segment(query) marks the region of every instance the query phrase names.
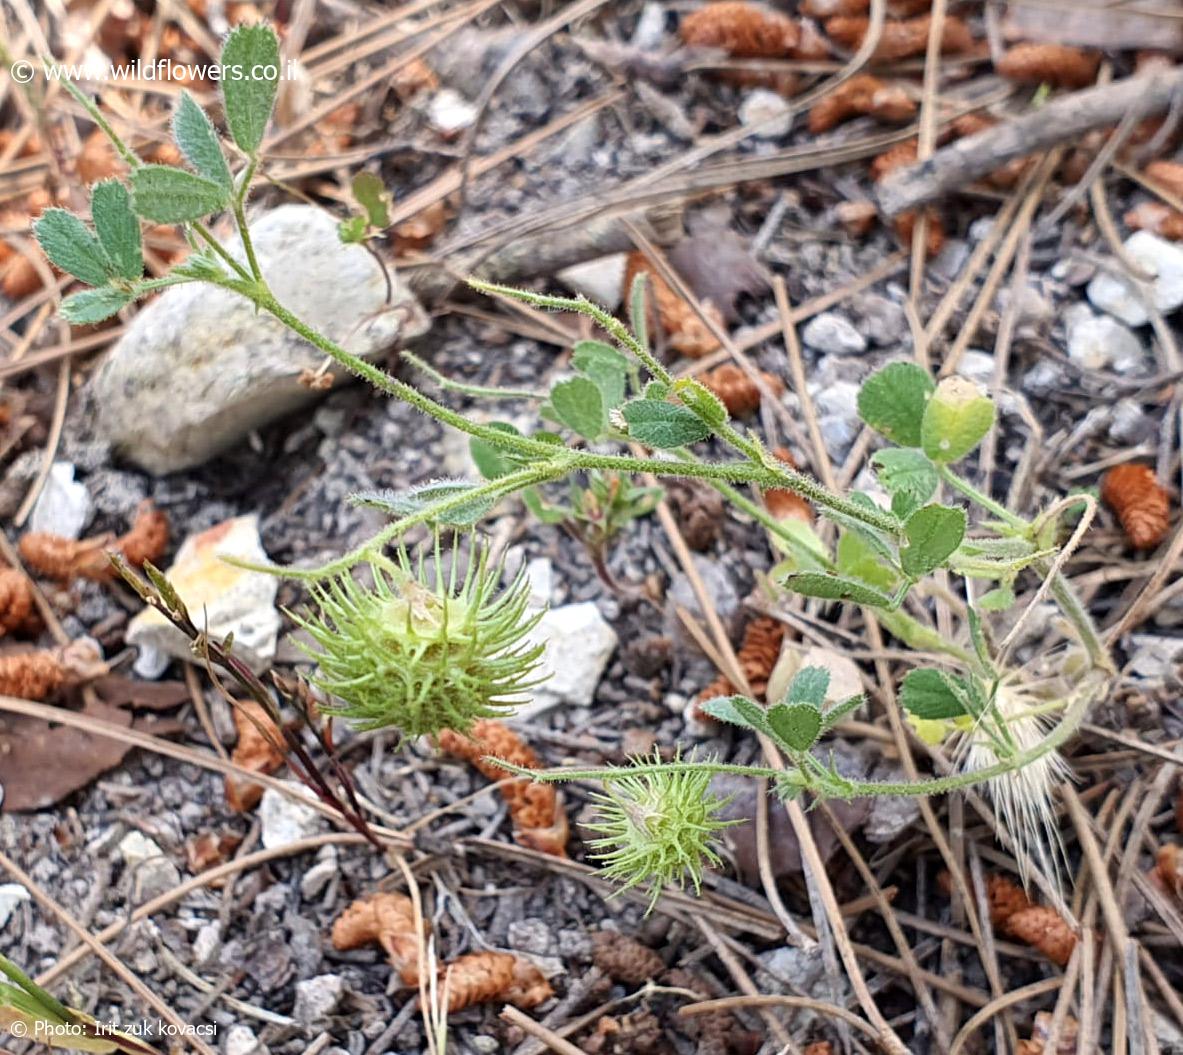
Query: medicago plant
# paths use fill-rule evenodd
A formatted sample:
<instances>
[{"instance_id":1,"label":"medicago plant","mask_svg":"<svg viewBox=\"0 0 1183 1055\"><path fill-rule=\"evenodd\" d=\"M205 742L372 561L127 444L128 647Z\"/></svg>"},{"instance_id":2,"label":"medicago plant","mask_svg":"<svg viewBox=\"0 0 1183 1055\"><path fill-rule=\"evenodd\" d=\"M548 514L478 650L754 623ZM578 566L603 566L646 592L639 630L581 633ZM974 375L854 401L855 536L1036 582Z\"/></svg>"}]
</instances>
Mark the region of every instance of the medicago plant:
<instances>
[{"instance_id":1,"label":"medicago plant","mask_svg":"<svg viewBox=\"0 0 1183 1055\"><path fill-rule=\"evenodd\" d=\"M645 512L653 498L636 483L640 475L695 477L718 489L739 511L762 522L786 556L775 577L785 592L864 608L903 643L940 661L908 671L897 699L918 732L928 740L957 739L959 767L941 776L909 783L862 782L839 775L818 742L863 699L830 700L827 674L816 668L801 670L782 699L765 708L739 695L706 703L709 714L760 735L768 765L745 767L692 758L638 760L620 768L528 772L537 780L593 779L604 784L595 845L610 875L629 885L698 881L721 823L707 780L721 772L769 778L781 797L930 796L986 782L1018 856L1054 870L1050 797L1063 766L1056 750L1072 736L1113 671L1104 646L1060 570L1096 511L1091 497L1074 495L1028 521L977 490L955 468L994 426L995 406L974 384L953 376L936 384L919 365L895 362L872 376L860 390L859 413L888 443L872 459L887 506L862 493L837 494L769 454L758 435L734 425L721 401L694 378L675 379L648 348L643 278L630 293L632 329L592 303L472 282L477 291L591 317L609 340L577 343L569 376L541 395L540 426L528 435L506 423L479 424L346 350L310 327L273 295L253 250L244 204L263 161L260 150L276 93L276 79L223 77L224 118L233 146L233 166L214 124L187 93L178 102L172 130L189 168L145 164L119 139L90 100L66 84L111 138L130 169L127 184L108 179L92 189L90 226L70 212L49 208L36 223L36 237L53 263L92 288L64 300L62 314L77 324L99 322L147 293L180 283L205 282L243 296L375 388L468 435L484 480L440 480L403 493L361 497L389 512L392 521L366 544L316 569L266 568L310 583L319 611L305 619L319 648L321 689L333 696L332 710L369 727L389 726L409 736L468 729L478 717L505 712L529 688L537 660L521 581L504 588L477 540L465 576L444 575L439 558L415 565L401 551L402 538L414 526L471 530L500 499L519 495L541 518L583 518L595 546L627 517ZM805 497L839 528L833 548L797 524L781 524L740 489L786 488ZM164 278L144 279L139 222L182 224L194 251ZM1024 666L1011 662L1016 642L1032 611L1050 595L1070 628L1061 648ZM279 45L269 27L255 26L232 31L221 56L224 67L277 73ZM963 624L960 634L940 634L923 621L935 574L961 577L957 597L938 584ZM1030 603L997 645L989 627L994 614L1015 604L1015 582L1027 572L1041 581ZM225 211L236 221L240 252L217 243L203 221ZM550 484L588 481L578 507L555 507ZM375 222L347 224L347 240L365 238ZM725 458L703 456L706 441Z\"/></svg>"}]
</instances>

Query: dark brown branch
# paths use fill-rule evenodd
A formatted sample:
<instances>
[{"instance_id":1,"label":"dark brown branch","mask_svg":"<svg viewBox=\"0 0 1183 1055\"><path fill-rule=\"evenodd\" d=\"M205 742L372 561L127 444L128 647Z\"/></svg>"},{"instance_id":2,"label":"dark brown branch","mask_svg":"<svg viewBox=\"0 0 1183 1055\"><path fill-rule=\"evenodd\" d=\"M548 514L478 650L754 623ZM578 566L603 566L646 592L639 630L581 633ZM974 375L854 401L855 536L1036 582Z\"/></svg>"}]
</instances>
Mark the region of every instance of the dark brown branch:
<instances>
[{"instance_id":1,"label":"dark brown branch","mask_svg":"<svg viewBox=\"0 0 1183 1055\"><path fill-rule=\"evenodd\" d=\"M877 191L878 208L887 216L910 210L969 184L1013 159L1048 150L1051 146L1076 139L1091 130L1118 123L1133 108L1146 117L1167 109L1183 87L1183 67L1129 78L1111 84L1079 91L1052 101L1029 114L958 141L932 155L928 160L898 171L883 180Z\"/></svg>"}]
</instances>

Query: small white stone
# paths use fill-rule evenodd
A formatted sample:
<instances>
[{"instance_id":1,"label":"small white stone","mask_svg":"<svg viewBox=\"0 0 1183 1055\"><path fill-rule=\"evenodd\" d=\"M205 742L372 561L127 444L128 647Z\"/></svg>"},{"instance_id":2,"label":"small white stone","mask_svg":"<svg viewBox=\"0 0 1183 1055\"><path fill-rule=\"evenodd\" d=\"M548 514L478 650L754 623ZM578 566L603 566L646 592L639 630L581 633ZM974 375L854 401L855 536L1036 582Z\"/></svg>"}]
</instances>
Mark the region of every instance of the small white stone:
<instances>
[{"instance_id":1,"label":"small white stone","mask_svg":"<svg viewBox=\"0 0 1183 1055\"><path fill-rule=\"evenodd\" d=\"M166 575L196 620L207 626L211 635L219 639L233 633L233 654L257 672L266 668L274 658L281 618L274 605L279 580L272 575L244 570L227 563L223 557L232 556L256 563L267 563L269 559L260 540L256 515L235 518L186 539ZM126 642L190 662L201 662L192 652L189 639L154 609L145 609L134 617L128 627Z\"/></svg>"},{"instance_id":2,"label":"small white stone","mask_svg":"<svg viewBox=\"0 0 1183 1055\"><path fill-rule=\"evenodd\" d=\"M627 254L619 253L601 257L562 269L555 276L574 293L580 294L613 313L623 301L623 284L627 263Z\"/></svg>"},{"instance_id":3,"label":"small white stone","mask_svg":"<svg viewBox=\"0 0 1183 1055\"><path fill-rule=\"evenodd\" d=\"M92 505L89 493L85 485L75 480L75 466L68 462L55 462L52 466L44 487L34 506L29 522L29 531L48 532L72 539L78 539L92 514Z\"/></svg>"},{"instance_id":4,"label":"small white stone","mask_svg":"<svg viewBox=\"0 0 1183 1055\"><path fill-rule=\"evenodd\" d=\"M630 42L633 47L641 51L656 51L662 43L665 31L666 10L664 4L650 0L643 5Z\"/></svg>"},{"instance_id":5,"label":"small white stone","mask_svg":"<svg viewBox=\"0 0 1183 1055\"><path fill-rule=\"evenodd\" d=\"M552 562L547 557L536 557L529 561L525 569L525 577L529 587L529 605L534 611L548 606L553 592L553 584L554 576Z\"/></svg>"},{"instance_id":6,"label":"small white stone","mask_svg":"<svg viewBox=\"0 0 1183 1055\"><path fill-rule=\"evenodd\" d=\"M1138 230L1125 241L1124 247L1131 260L1155 277L1147 286L1148 298L1161 313L1168 314L1183 304L1183 249L1147 231ZM1087 296L1093 306L1114 316L1131 326L1144 325L1150 320L1141 298L1127 280L1106 270L1098 273L1087 286Z\"/></svg>"},{"instance_id":7,"label":"small white stone","mask_svg":"<svg viewBox=\"0 0 1183 1055\"><path fill-rule=\"evenodd\" d=\"M203 925L198 931L192 943L192 952L194 965L200 968L208 966L214 963L222 947L221 927L218 922L211 922Z\"/></svg>"},{"instance_id":8,"label":"small white stone","mask_svg":"<svg viewBox=\"0 0 1183 1055\"><path fill-rule=\"evenodd\" d=\"M270 787L264 790L258 810L261 827L261 841L265 849L275 849L287 846L318 833L323 825L322 817L317 811L305 805L288 795ZM315 801L313 793L303 785L287 780L285 785L299 798Z\"/></svg>"},{"instance_id":9,"label":"small white stone","mask_svg":"<svg viewBox=\"0 0 1183 1055\"><path fill-rule=\"evenodd\" d=\"M957 368L957 374L985 386L989 386L993 378L995 362L992 354L976 349L967 349L963 354Z\"/></svg>"},{"instance_id":10,"label":"small white stone","mask_svg":"<svg viewBox=\"0 0 1183 1055\"><path fill-rule=\"evenodd\" d=\"M1125 670L1142 678L1155 679L1171 677L1180 658L1183 654L1183 638L1176 636L1162 636L1146 634L1135 634L1130 636L1129 645L1130 660Z\"/></svg>"},{"instance_id":11,"label":"small white stone","mask_svg":"<svg viewBox=\"0 0 1183 1055\"><path fill-rule=\"evenodd\" d=\"M324 1022L337 1008L344 994L345 982L340 976L330 974L318 976L296 983L296 997L293 1016L299 1023L310 1027Z\"/></svg>"},{"instance_id":12,"label":"small white stone","mask_svg":"<svg viewBox=\"0 0 1183 1055\"><path fill-rule=\"evenodd\" d=\"M428 105L427 112L428 120L439 133L447 138L453 137L474 124L477 114L476 107L454 89L445 87L435 94Z\"/></svg>"},{"instance_id":13,"label":"small white stone","mask_svg":"<svg viewBox=\"0 0 1183 1055\"><path fill-rule=\"evenodd\" d=\"M759 126L759 130L753 133L756 138L778 138L787 134L791 125L791 110L785 99L777 93L766 89L756 89L749 93L739 107L739 118L742 125L749 127Z\"/></svg>"},{"instance_id":14,"label":"small white stone","mask_svg":"<svg viewBox=\"0 0 1183 1055\"><path fill-rule=\"evenodd\" d=\"M597 686L617 643L617 634L604 619L593 601L556 607L546 612L530 635L531 640L545 644L546 648L541 665L540 675L547 675L547 679L533 692L533 698L518 709L514 717L519 720L531 718L560 704L587 706L591 704Z\"/></svg>"},{"instance_id":15,"label":"small white stone","mask_svg":"<svg viewBox=\"0 0 1183 1055\"><path fill-rule=\"evenodd\" d=\"M31 899L29 892L24 886L18 883L0 884L0 928L5 927L18 905Z\"/></svg>"},{"instance_id":16,"label":"small white stone","mask_svg":"<svg viewBox=\"0 0 1183 1055\"><path fill-rule=\"evenodd\" d=\"M155 842L137 830L132 830L120 842L118 848L127 868L131 872L134 892L137 900L147 900L165 892L179 884L181 880L179 870Z\"/></svg>"},{"instance_id":17,"label":"small white stone","mask_svg":"<svg viewBox=\"0 0 1183 1055\"><path fill-rule=\"evenodd\" d=\"M1120 363L1127 369L1132 369L1144 359L1144 350L1141 341L1129 328L1108 315L1098 316L1093 314L1086 305L1078 304L1065 314L1068 356L1073 362L1087 370L1102 370Z\"/></svg>"},{"instance_id":18,"label":"small white stone","mask_svg":"<svg viewBox=\"0 0 1183 1055\"><path fill-rule=\"evenodd\" d=\"M258 1039L249 1027L240 1024L232 1026L228 1031L224 1045L225 1055L267 1055L268 1050Z\"/></svg>"},{"instance_id":19,"label":"small white stone","mask_svg":"<svg viewBox=\"0 0 1183 1055\"><path fill-rule=\"evenodd\" d=\"M309 868L301 877L300 884L302 897L307 901L317 898L325 889L339 870L339 865L335 859L321 861Z\"/></svg>"},{"instance_id":20,"label":"small white stone","mask_svg":"<svg viewBox=\"0 0 1183 1055\"><path fill-rule=\"evenodd\" d=\"M802 339L806 345L820 352L828 354L856 354L866 351L867 341L863 336L846 318L833 312L824 312L810 319L802 332Z\"/></svg>"}]
</instances>

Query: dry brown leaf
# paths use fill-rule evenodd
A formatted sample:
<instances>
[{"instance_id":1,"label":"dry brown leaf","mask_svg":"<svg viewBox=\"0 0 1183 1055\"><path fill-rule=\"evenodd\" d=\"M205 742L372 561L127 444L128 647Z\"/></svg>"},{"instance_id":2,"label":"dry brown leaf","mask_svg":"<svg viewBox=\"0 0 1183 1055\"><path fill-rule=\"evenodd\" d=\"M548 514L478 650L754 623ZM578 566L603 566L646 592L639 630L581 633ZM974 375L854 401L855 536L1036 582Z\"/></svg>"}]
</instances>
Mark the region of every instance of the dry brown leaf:
<instances>
[{"instance_id":1,"label":"dry brown leaf","mask_svg":"<svg viewBox=\"0 0 1183 1055\"><path fill-rule=\"evenodd\" d=\"M871 57L872 61L887 62L926 53L931 16L924 15L916 18L886 22L879 40ZM861 45L869 27L869 19L861 16L836 16L825 21L825 30L836 43L850 51L855 51ZM945 54L970 51L974 46L974 39L964 21L954 15L944 20L940 51Z\"/></svg>"},{"instance_id":2,"label":"dry brown leaf","mask_svg":"<svg viewBox=\"0 0 1183 1055\"><path fill-rule=\"evenodd\" d=\"M1101 57L1099 52L1085 50L1061 44L1043 43L1023 43L1008 49L995 65L995 70L1000 76L1025 84L1038 84L1045 83L1064 88L1082 88L1091 85L1095 80Z\"/></svg>"},{"instance_id":3,"label":"dry brown leaf","mask_svg":"<svg viewBox=\"0 0 1183 1055\"><path fill-rule=\"evenodd\" d=\"M234 763L248 770L266 775L278 771L284 765L285 757L279 745L283 743L283 735L262 705L253 700L236 702L233 710L238 739L231 758ZM245 812L254 808L262 797L263 787L232 774L226 774L224 783L227 805L236 812Z\"/></svg>"},{"instance_id":4,"label":"dry brown leaf","mask_svg":"<svg viewBox=\"0 0 1183 1055\"><path fill-rule=\"evenodd\" d=\"M1051 1013L1041 1011L1036 1013L1032 1037L1028 1040L1021 1040L1015 1055L1045 1055L1047 1044L1051 1037L1051 1029L1054 1017ZM1051 1055L1076 1055L1078 1045L1079 1023L1070 1016L1065 1016L1054 1048L1050 1049Z\"/></svg>"},{"instance_id":5,"label":"dry brown leaf","mask_svg":"<svg viewBox=\"0 0 1183 1055\"><path fill-rule=\"evenodd\" d=\"M1101 499L1114 510L1130 544L1134 549L1153 549L1162 541L1169 529L1170 522L1168 493L1159 483L1152 469L1147 466L1129 463L1112 468L1104 476L1101 486Z\"/></svg>"},{"instance_id":6,"label":"dry brown leaf","mask_svg":"<svg viewBox=\"0 0 1183 1055\"><path fill-rule=\"evenodd\" d=\"M515 778L500 785L501 794L505 798L513 824L515 841L532 849L558 857L566 857L565 845L569 834L568 821L561 797L553 784L536 782L523 778ZM500 721L486 719L475 722L468 737L448 729L441 732L437 740L439 748L446 753L466 760L491 781L507 781L507 770L485 760L486 756L501 758L519 767L531 769L541 768L540 760L530 747L512 730Z\"/></svg>"},{"instance_id":7,"label":"dry brown leaf","mask_svg":"<svg viewBox=\"0 0 1183 1055\"><path fill-rule=\"evenodd\" d=\"M184 848L188 870L194 874L198 874L223 863L228 860L242 842L242 837L233 833L217 835L211 832L204 832L185 841Z\"/></svg>"}]
</instances>

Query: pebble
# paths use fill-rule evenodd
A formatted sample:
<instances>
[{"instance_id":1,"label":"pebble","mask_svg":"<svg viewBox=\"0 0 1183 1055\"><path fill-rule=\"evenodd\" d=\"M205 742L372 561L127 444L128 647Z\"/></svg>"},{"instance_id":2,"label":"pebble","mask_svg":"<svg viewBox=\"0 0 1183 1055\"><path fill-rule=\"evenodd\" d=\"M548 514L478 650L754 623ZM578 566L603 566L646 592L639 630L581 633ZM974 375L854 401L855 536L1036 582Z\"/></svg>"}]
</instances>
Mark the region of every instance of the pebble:
<instances>
[{"instance_id":1,"label":"pebble","mask_svg":"<svg viewBox=\"0 0 1183 1055\"><path fill-rule=\"evenodd\" d=\"M452 138L475 123L477 115L476 107L453 88L441 88L431 99L427 108L427 118L431 125L445 138Z\"/></svg>"},{"instance_id":2,"label":"pebble","mask_svg":"<svg viewBox=\"0 0 1183 1055\"><path fill-rule=\"evenodd\" d=\"M257 813L261 824L261 841L265 849L275 849L284 847L314 835L323 829L323 819L319 813L275 789L268 787L264 792ZM297 795L311 801L314 795L301 784L289 781L287 785Z\"/></svg>"},{"instance_id":3,"label":"pebble","mask_svg":"<svg viewBox=\"0 0 1183 1055\"><path fill-rule=\"evenodd\" d=\"M192 943L192 951L193 963L195 967L202 968L215 963L222 948L221 925L217 921L204 924L200 927Z\"/></svg>"},{"instance_id":4,"label":"pebble","mask_svg":"<svg viewBox=\"0 0 1183 1055\"><path fill-rule=\"evenodd\" d=\"M958 375L978 383L986 387L990 386L993 380L995 361L993 354L977 349L967 349L963 354L956 371Z\"/></svg>"},{"instance_id":5,"label":"pebble","mask_svg":"<svg viewBox=\"0 0 1183 1055\"><path fill-rule=\"evenodd\" d=\"M0 884L0 928L6 926L17 906L24 902L30 901L31 897L28 890L22 885L18 883Z\"/></svg>"},{"instance_id":6,"label":"pebble","mask_svg":"<svg viewBox=\"0 0 1183 1055\"><path fill-rule=\"evenodd\" d=\"M617 253L591 260L562 269L556 275L557 279L573 292L581 295L611 312L615 312L622 302L624 295L623 284L627 263L627 254Z\"/></svg>"},{"instance_id":7,"label":"pebble","mask_svg":"<svg viewBox=\"0 0 1183 1055\"><path fill-rule=\"evenodd\" d=\"M608 662L618 643L617 635L601 614L595 603L589 601L551 609L544 613L530 635L531 641L544 643L546 647L538 675L547 678L532 693L533 698L518 708L514 717L518 721L528 720L560 704L585 707L590 705Z\"/></svg>"},{"instance_id":8,"label":"pebble","mask_svg":"<svg viewBox=\"0 0 1183 1055\"><path fill-rule=\"evenodd\" d=\"M1021 387L1024 393L1041 398L1048 396L1054 391L1064 388L1069 384L1069 379L1063 367L1050 359L1042 359L1022 376Z\"/></svg>"},{"instance_id":9,"label":"pebble","mask_svg":"<svg viewBox=\"0 0 1183 1055\"><path fill-rule=\"evenodd\" d=\"M1135 634L1130 637L1128 650L1130 658L1126 667L1127 672L1146 679L1162 679L1173 678L1176 672L1176 668L1183 654L1183 639L1177 636L1163 636L1147 634Z\"/></svg>"},{"instance_id":10,"label":"pebble","mask_svg":"<svg viewBox=\"0 0 1183 1055\"><path fill-rule=\"evenodd\" d=\"M851 300L851 307L857 316L859 331L868 335L872 344L881 347L889 347L898 344L908 336L908 325L906 315L902 305L888 297L875 293L864 293Z\"/></svg>"},{"instance_id":11,"label":"pebble","mask_svg":"<svg viewBox=\"0 0 1183 1055\"><path fill-rule=\"evenodd\" d=\"M139 902L151 899L175 887L181 880L179 870L154 841L136 829L123 837L118 846L119 852L131 875L135 900Z\"/></svg>"},{"instance_id":12,"label":"pebble","mask_svg":"<svg viewBox=\"0 0 1183 1055\"><path fill-rule=\"evenodd\" d=\"M1138 401L1131 399L1122 399L1113 405L1113 414L1108 434L1114 442L1127 446L1133 446L1147 439L1155 428L1155 422Z\"/></svg>"},{"instance_id":13,"label":"pebble","mask_svg":"<svg viewBox=\"0 0 1183 1055\"><path fill-rule=\"evenodd\" d=\"M1103 370L1111 368L1123 372L1136 369L1145 359L1143 344L1133 331L1109 315L1095 315L1085 304L1076 304L1065 313L1065 321L1068 357L1085 370Z\"/></svg>"},{"instance_id":14,"label":"pebble","mask_svg":"<svg viewBox=\"0 0 1183 1055\"><path fill-rule=\"evenodd\" d=\"M517 951L542 956L549 954L552 950L552 927L545 920L535 917L532 917L509 922L507 940L509 947Z\"/></svg>"},{"instance_id":15,"label":"pebble","mask_svg":"<svg viewBox=\"0 0 1183 1055\"><path fill-rule=\"evenodd\" d=\"M297 1022L308 1028L313 1028L324 1023L336 1010L344 994L345 988L344 979L337 975L327 974L318 976L296 983L296 996L293 1015Z\"/></svg>"},{"instance_id":16,"label":"pebble","mask_svg":"<svg viewBox=\"0 0 1183 1055\"><path fill-rule=\"evenodd\" d=\"M1183 304L1183 248L1141 229L1133 233L1123 245L1132 261L1155 276L1149 287L1150 300L1161 314L1169 314ZM1100 271L1087 286L1087 296L1093 306L1114 316L1130 326L1144 326L1150 319L1135 289L1127 279L1109 271Z\"/></svg>"},{"instance_id":17,"label":"pebble","mask_svg":"<svg viewBox=\"0 0 1183 1055\"><path fill-rule=\"evenodd\" d=\"M237 517L186 539L166 575L195 618L203 622L215 638L233 633L233 654L258 673L270 665L276 650L280 621L275 602L279 581L275 576L238 568L221 559L228 555L259 563L270 562L260 540L257 516ZM161 668L160 657L170 657L196 663L202 662L192 652L189 639L154 609L144 609L129 622L126 641L151 653L152 669Z\"/></svg>"},{"instance_id":18,"label":"pebble","mask_svg":"<svg viewBox=\"0 0 1183 1055\"><path fill-rule=\"evenodd\" d=\"M268 1049L259 1040L251 1029L244 1025L239 1024L230 1027L227 1033L223 1048L225 1055L267 1055Z\"/></svg>"},{"instance_id":19,"label":"pebble","mask_svg":"<svg viewBox=\"0 0 1183 1055\"><path fill-rule=\"evenodd\" d=\"M322 353L240 295L195 282L171 288L141 308L95 374L92 385L97 433L127 459L157 476L194 466L246 440L251 431L319 399L321 394L297 382L302 370L320 365ZM428 328L426 315L390 267L382 267L364 247L341 244L335 218L317 207L289 203L264 213L250 227L259 262L279 302L295 310L306 324L358 355L369 359ZM228 241L230 252L241 251Z\"/></svg>"},{"instance_id":20,"label":"pebble","mask_svg":"<svg viewBox=\"0 0 1183 1055\"><path fill-rule=\"evenodd\" d=\"M724 628L733 640L738 632L740 620L740 601L733 578L718 562L703 555L695 555L693 559L695 568ZM704 620L704 614L689 578L680 571L672 580L667 593L663 621L665 635L673 639L679 647L699 656L702 652L677 614L680 607L701 624Z\"/></svg>"},{"instance_id":21,"label":"pebble","mask_svg":"<svg viewBox=\"0 0 1183 1055\"><path fill-rule=\"evenodd\" d=\"M35 532L48 532L72 539L79 538L90 519L93 511L89 491L85 485L75 480L75 467L72 463L59 461L53 464L41 493L34 506L29 521L29 530Z\"/></svg>"},{"instance_id":22,"label":"pebble","mask_svg":"<svg viewBox=\"0 0 1183 1055\"><path fill-rule=\"evenodd\" d=\"M970 254L969 245L962 239L948 238L941 250L931 261L930 268L935 274L948 281L955 279L962 271Z\"/></svg>"},{"instance_id":23,"label":"pebble","mask_svg":"<svg viewBox=\"0 0 1183 1055\"><path fill-rule=\"evenodd\" d=\"M755 138L770 139L779 138L788 134L792 119L792 112L786 100L778 93L765 89L756 89L749 93L744 99L739 108L739 118L742 125L759 129L752 133Z\"/></svg>"},{"instance_id":24,"label":"pebble","mask_svg":"<svg viewBox=\"0 0 1183 1055\"><path fill-rule=\"evenodd\" d=\"M306 900L312 900L318 897L326 888L333 878L339 871L339 864L335 858L321 861L309 868L301 877L300 883L301 895Z\"/></svg>"},{"instance_id":25,"label":"pebble","mask_svg":"<svg viewBox=\"0 0 1183 1055\"><path fill-rule=\"evenodd\" d=\"M811 318L802 331L802 339L807 346L825 354L856 354L864 352L867 348L867 341L849 320L835 312L824 312Z\"/></svg>"}]
</instances>

